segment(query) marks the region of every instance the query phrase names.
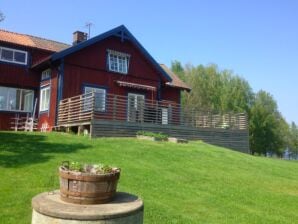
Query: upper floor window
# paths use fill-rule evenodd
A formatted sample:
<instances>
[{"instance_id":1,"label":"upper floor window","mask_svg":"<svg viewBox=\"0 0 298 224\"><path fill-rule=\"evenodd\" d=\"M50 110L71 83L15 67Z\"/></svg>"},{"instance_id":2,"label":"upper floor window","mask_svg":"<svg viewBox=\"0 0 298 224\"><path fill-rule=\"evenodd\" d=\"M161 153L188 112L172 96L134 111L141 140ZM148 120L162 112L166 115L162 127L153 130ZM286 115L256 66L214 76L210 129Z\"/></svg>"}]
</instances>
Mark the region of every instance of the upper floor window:
<instances>
[{"instance_id":1,"label":"upper floor window","mask_svg":"<svg viewBox=\"0 0 298 224\"><path fill-rule=\"evenodd\" d=\"M45 80L50 78L51 76L51 69L48 69L43 71L41 76L41 80Z\"/></svg>"},{"instance_id":2,"label":"upper floor window","mask_svg":"<svg viewBox=\"0 0 298 224\"><path fill-rule=\"evenodd\" d=\"M28 112L32 112L33 106L34 91L33 90L14 88L0 86L0 112L1 110L8 111L15 111Z\"/></svg>"},{"instance_id":3,"label":"upper floor window","mask_svg":"<svg viewBox=\"0 0 298 224\"><path fill-rule=\"evenodd\" d=\"M27 63L27 61L28 53L25 51L18 50L4 47L0 47L0 61L9 62L13 63L26 65Z\"/></svg>"},{"instance_id":4,"label":"upper floor window","mask_svg":"<svg viewBox=\"0 0 298 224\"><path fill-rule=\"evenodd\" d=\"M123 74L127 74L128 72L130 55L128 54L112 50L108 50L108 69L111 71L118 72Z\"/></svg>"}]
</instances>

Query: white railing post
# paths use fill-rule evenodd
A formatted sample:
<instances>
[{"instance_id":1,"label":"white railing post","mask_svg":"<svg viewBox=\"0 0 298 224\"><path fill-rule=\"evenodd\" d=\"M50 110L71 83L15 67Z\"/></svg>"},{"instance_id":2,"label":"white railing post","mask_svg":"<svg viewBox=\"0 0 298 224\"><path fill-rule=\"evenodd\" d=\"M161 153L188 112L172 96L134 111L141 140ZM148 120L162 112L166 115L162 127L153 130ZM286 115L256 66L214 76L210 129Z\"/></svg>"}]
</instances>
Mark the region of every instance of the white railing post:
<instances>
[{"instance_id":1,"label":"white railing post","mask_svg":"<svg viewBox=\"0 0 298 224\"><path fill-rule=\"evenodd\" d=\"M95 112L95 100L96 102L95 96L95 92L92 92L91 97L92 102L91 100L92 103L91 108L91 120L94 120Z\"/></svg>"}]
</instances>

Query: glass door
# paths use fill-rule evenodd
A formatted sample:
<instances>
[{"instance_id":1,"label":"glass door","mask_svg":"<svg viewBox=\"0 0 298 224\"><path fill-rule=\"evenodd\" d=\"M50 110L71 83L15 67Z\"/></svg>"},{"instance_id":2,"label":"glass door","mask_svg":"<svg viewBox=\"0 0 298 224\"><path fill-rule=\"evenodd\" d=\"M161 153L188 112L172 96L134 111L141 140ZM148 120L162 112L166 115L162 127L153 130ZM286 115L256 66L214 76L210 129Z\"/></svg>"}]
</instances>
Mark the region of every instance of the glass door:
<instances>
[{"instance_id":1,"label":"glass door","mask_svg":"<svg viewBox=\"0 0 298 224\"><path fill-rule=\"evenodd\" d=\"M144 110L145 96L140 94L136 94L130 93L128 95L128 107L127 116L127 120L131 122L143 122L144 120Z\"/></svg>"}]
</instances>

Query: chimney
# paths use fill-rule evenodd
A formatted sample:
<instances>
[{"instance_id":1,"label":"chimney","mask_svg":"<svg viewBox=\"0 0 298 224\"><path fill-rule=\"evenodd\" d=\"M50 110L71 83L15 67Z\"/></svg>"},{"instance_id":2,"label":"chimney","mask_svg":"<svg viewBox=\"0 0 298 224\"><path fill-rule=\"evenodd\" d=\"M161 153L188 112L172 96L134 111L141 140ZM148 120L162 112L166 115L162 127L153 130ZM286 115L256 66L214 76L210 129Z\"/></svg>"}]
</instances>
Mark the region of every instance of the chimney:
<instances>
[{"instance_id":1,"label":"chimney","mask_svg":"<svg viewBox=\"0 0 298 224\"><path fill-rule=\"evenodd\" d=\"M73 33L73 45L76 45L86 40L87 40L87 38L88 34L80 31L77 31Z\"/></svg>"}]
</instances>

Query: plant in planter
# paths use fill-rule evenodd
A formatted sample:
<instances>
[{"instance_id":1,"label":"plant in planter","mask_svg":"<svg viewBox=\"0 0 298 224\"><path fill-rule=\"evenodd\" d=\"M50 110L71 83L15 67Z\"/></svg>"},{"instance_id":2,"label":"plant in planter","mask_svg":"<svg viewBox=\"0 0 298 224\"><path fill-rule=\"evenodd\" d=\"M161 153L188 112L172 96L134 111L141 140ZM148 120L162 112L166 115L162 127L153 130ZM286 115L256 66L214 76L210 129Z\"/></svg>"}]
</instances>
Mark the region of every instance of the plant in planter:
<instances>
[{"instance_id":1,"label":"plant in planter","mask_svg":"<svg viewBox=\"0 0 298 224\"><path fill-rule=\"evenodd\" d=\"M106 203L112 200L116 192L117 184L120 177L120 169L106 165L96 164L83 164L75 162L64 161L59 168L60 184L60 196L63 201L79 204L97 204Z\"/></svg>"}]
</instances>

